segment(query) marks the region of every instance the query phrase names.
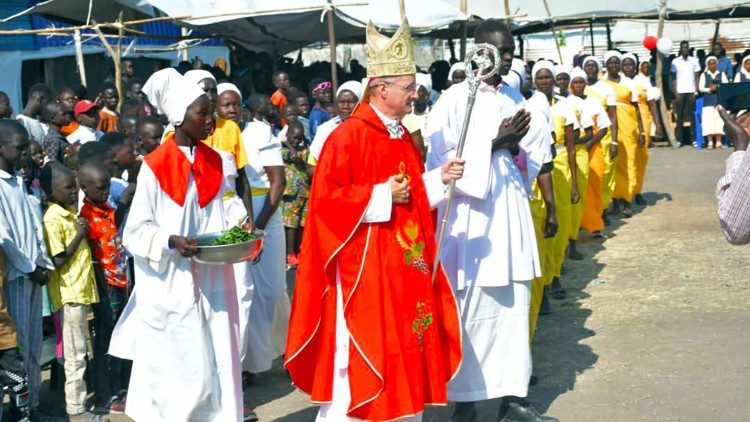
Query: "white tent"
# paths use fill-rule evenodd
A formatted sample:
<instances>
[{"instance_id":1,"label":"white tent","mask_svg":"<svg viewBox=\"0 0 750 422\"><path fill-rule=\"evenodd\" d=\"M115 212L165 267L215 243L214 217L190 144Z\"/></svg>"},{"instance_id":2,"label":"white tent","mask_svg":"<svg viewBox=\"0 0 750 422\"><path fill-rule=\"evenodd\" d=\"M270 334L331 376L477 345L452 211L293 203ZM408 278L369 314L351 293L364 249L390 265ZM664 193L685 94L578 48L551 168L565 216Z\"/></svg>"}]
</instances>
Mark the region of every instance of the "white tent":
<instances>
[{"instance_id":1,"label":"white tent","mask_svg":"<svg viewBox=\"0 0 750 422\"><path fill-rule=\"evenodd\" d=\"M112 22L119 9L128 10L130 17L164 15L179 18L181 24L220 35L249 48L283 54L316 42L329 40L328 27L324 20L329 3L325 0L215 0L209 1L183 0L103 0L86 2L81 0L49 0L28 9L24 13L42 14L76 22L88 22L89 18L102 22ZM336 41L359 39L364 35L363 28L369 20L384 31L394 31L400 24L398 0L332 0ZM467 18L455 7L441 0L408 0L406 4L406 14L414 33L427 32ZM97 5L89 11L87 4Z\"/></svg>"},{"instance_id":2,"label":"white tent","mask_svg":"<svg viewBox=\"0 0 750 422\"><path fill-rule=\"evenodd\" d=\"M658 7L658 0L611 0L601 1L579 0L547 0L552 18L562 21L573 18L602 18L611 16L618 17L626 17L630 15L647 14L654 14ZM509 7L511 16L519 16L518 21L541 21L549 19L549 15L545 9L543 0L509 0ZM680 11L691 11L744 5L748 3L735 0L667 0L667 9L673 12ZM501 17L505 16L504 0L467 0L467 14L484 18ZM460 0L443 0L459 8Z\"/></svg>"}]
</instances>

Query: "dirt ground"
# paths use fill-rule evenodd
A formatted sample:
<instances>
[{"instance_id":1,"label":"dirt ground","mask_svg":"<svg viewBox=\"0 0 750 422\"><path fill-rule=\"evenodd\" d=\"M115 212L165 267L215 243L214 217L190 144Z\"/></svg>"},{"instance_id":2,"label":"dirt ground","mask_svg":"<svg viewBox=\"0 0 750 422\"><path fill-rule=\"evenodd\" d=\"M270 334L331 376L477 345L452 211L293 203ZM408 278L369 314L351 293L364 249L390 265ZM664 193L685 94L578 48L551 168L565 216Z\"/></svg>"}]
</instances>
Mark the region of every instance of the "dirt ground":
<instances>
[{"instance_id":1,"label":"dirt ground","mask_svg":"<svg viewBox=\"0 0 750 422\"><path fill-rule=\"evenodd\" d=\"M605 242L582 237L582 251L588 258L567 266L562 281L569 294L566 300L553 302L553 314L541 318L533 347L535 372L540 382L530 390L529 398L538 408L563 421L750 421L750 305L750 263L748 247L733 247L726 242L718 225L714 190L730 151L696 151L691 148L654 148L652 154L644 192L649 205L639 208L633 219L614 219ZM318 409L309 404L305 396L292 388L279 363L271 371L257 376L255 384L245 392L262 421L313 421ZM498 401L491 401L480 404L479 422L496 420ZM447 421L452 408L428 409L425 421ZM127 417L111 415L102 420L125 421Z\"/></svg>"}]
</instances>

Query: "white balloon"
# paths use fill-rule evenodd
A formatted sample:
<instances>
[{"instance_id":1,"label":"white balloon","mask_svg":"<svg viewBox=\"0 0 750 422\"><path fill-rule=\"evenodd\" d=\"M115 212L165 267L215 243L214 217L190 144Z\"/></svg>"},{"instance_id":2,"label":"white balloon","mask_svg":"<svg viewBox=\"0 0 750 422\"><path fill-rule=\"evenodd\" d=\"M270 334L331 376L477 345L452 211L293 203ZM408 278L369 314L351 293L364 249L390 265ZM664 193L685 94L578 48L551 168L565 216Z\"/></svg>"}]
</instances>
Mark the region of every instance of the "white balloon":
<instances>
[{"instance_id":1,"label":"white balloon","mask_svg":"<svg viewBox=\"0 0 750 422\"><path fill-rule=\"evenodd\" d=\"M657 50L664 55L668 55L671 51L673 44L673 42L670 38L666 37L661 37L657 42Z\"/></svg>"}]
</instances>

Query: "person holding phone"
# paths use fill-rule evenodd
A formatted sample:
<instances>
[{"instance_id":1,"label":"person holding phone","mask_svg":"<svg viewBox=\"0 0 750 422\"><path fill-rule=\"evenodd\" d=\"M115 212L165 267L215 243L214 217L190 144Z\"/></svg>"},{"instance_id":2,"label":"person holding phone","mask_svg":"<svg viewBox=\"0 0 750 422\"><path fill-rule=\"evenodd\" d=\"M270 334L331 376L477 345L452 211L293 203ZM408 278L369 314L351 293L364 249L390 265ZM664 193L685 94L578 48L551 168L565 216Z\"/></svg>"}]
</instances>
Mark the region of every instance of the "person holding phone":
<instances>
[{"instance_id":1,"label":"person holding phone","mask_svg":"<svg viewBox=\"0 0 750 422\"><path fill-rule=\"evenodd\" d=\"M724 129L736 151L727 160L726 173L718 182L716 193L720 224L725 236L730 243L736 245L744 245L750 243L750 156L745 153L750 142L750 113L742 113L737 117L730 115L720 104L716 109L724 123Z\"/></svg>"}]
</instances>

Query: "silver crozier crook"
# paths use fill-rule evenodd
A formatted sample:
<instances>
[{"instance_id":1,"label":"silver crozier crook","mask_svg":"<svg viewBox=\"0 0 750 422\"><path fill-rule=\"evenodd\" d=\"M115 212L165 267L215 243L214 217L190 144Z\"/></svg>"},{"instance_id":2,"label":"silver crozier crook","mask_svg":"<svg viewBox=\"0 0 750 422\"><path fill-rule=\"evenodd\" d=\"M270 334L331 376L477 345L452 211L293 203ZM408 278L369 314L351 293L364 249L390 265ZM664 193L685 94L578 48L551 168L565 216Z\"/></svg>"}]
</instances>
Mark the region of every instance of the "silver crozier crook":
<instances>
[{"instance_id":1,"label":"silver crozier crook","mask_svg":"<svg viewBox=\"0 0 750 422\"><path fill-rule=\"evenodd\" d=\"M456 153L456 158L461 158L465 144L469 124L478 88L482 80L491 77L499 72L501 58L499 52L495 46L486 43L476 44L476 45L468 51L465 60L467 80L469 85L469 92L467 110L463 121ZM448 217L451 209L455 188L456 181L452 180L448 186L447 197L440 223L440 228L438 234L436 251L433 268L432 277L432 282L434 283L440 263L440 255L446 230ZM472 61L479 67L476 71L472 71Z\"/></svg>"}]
</instances>

